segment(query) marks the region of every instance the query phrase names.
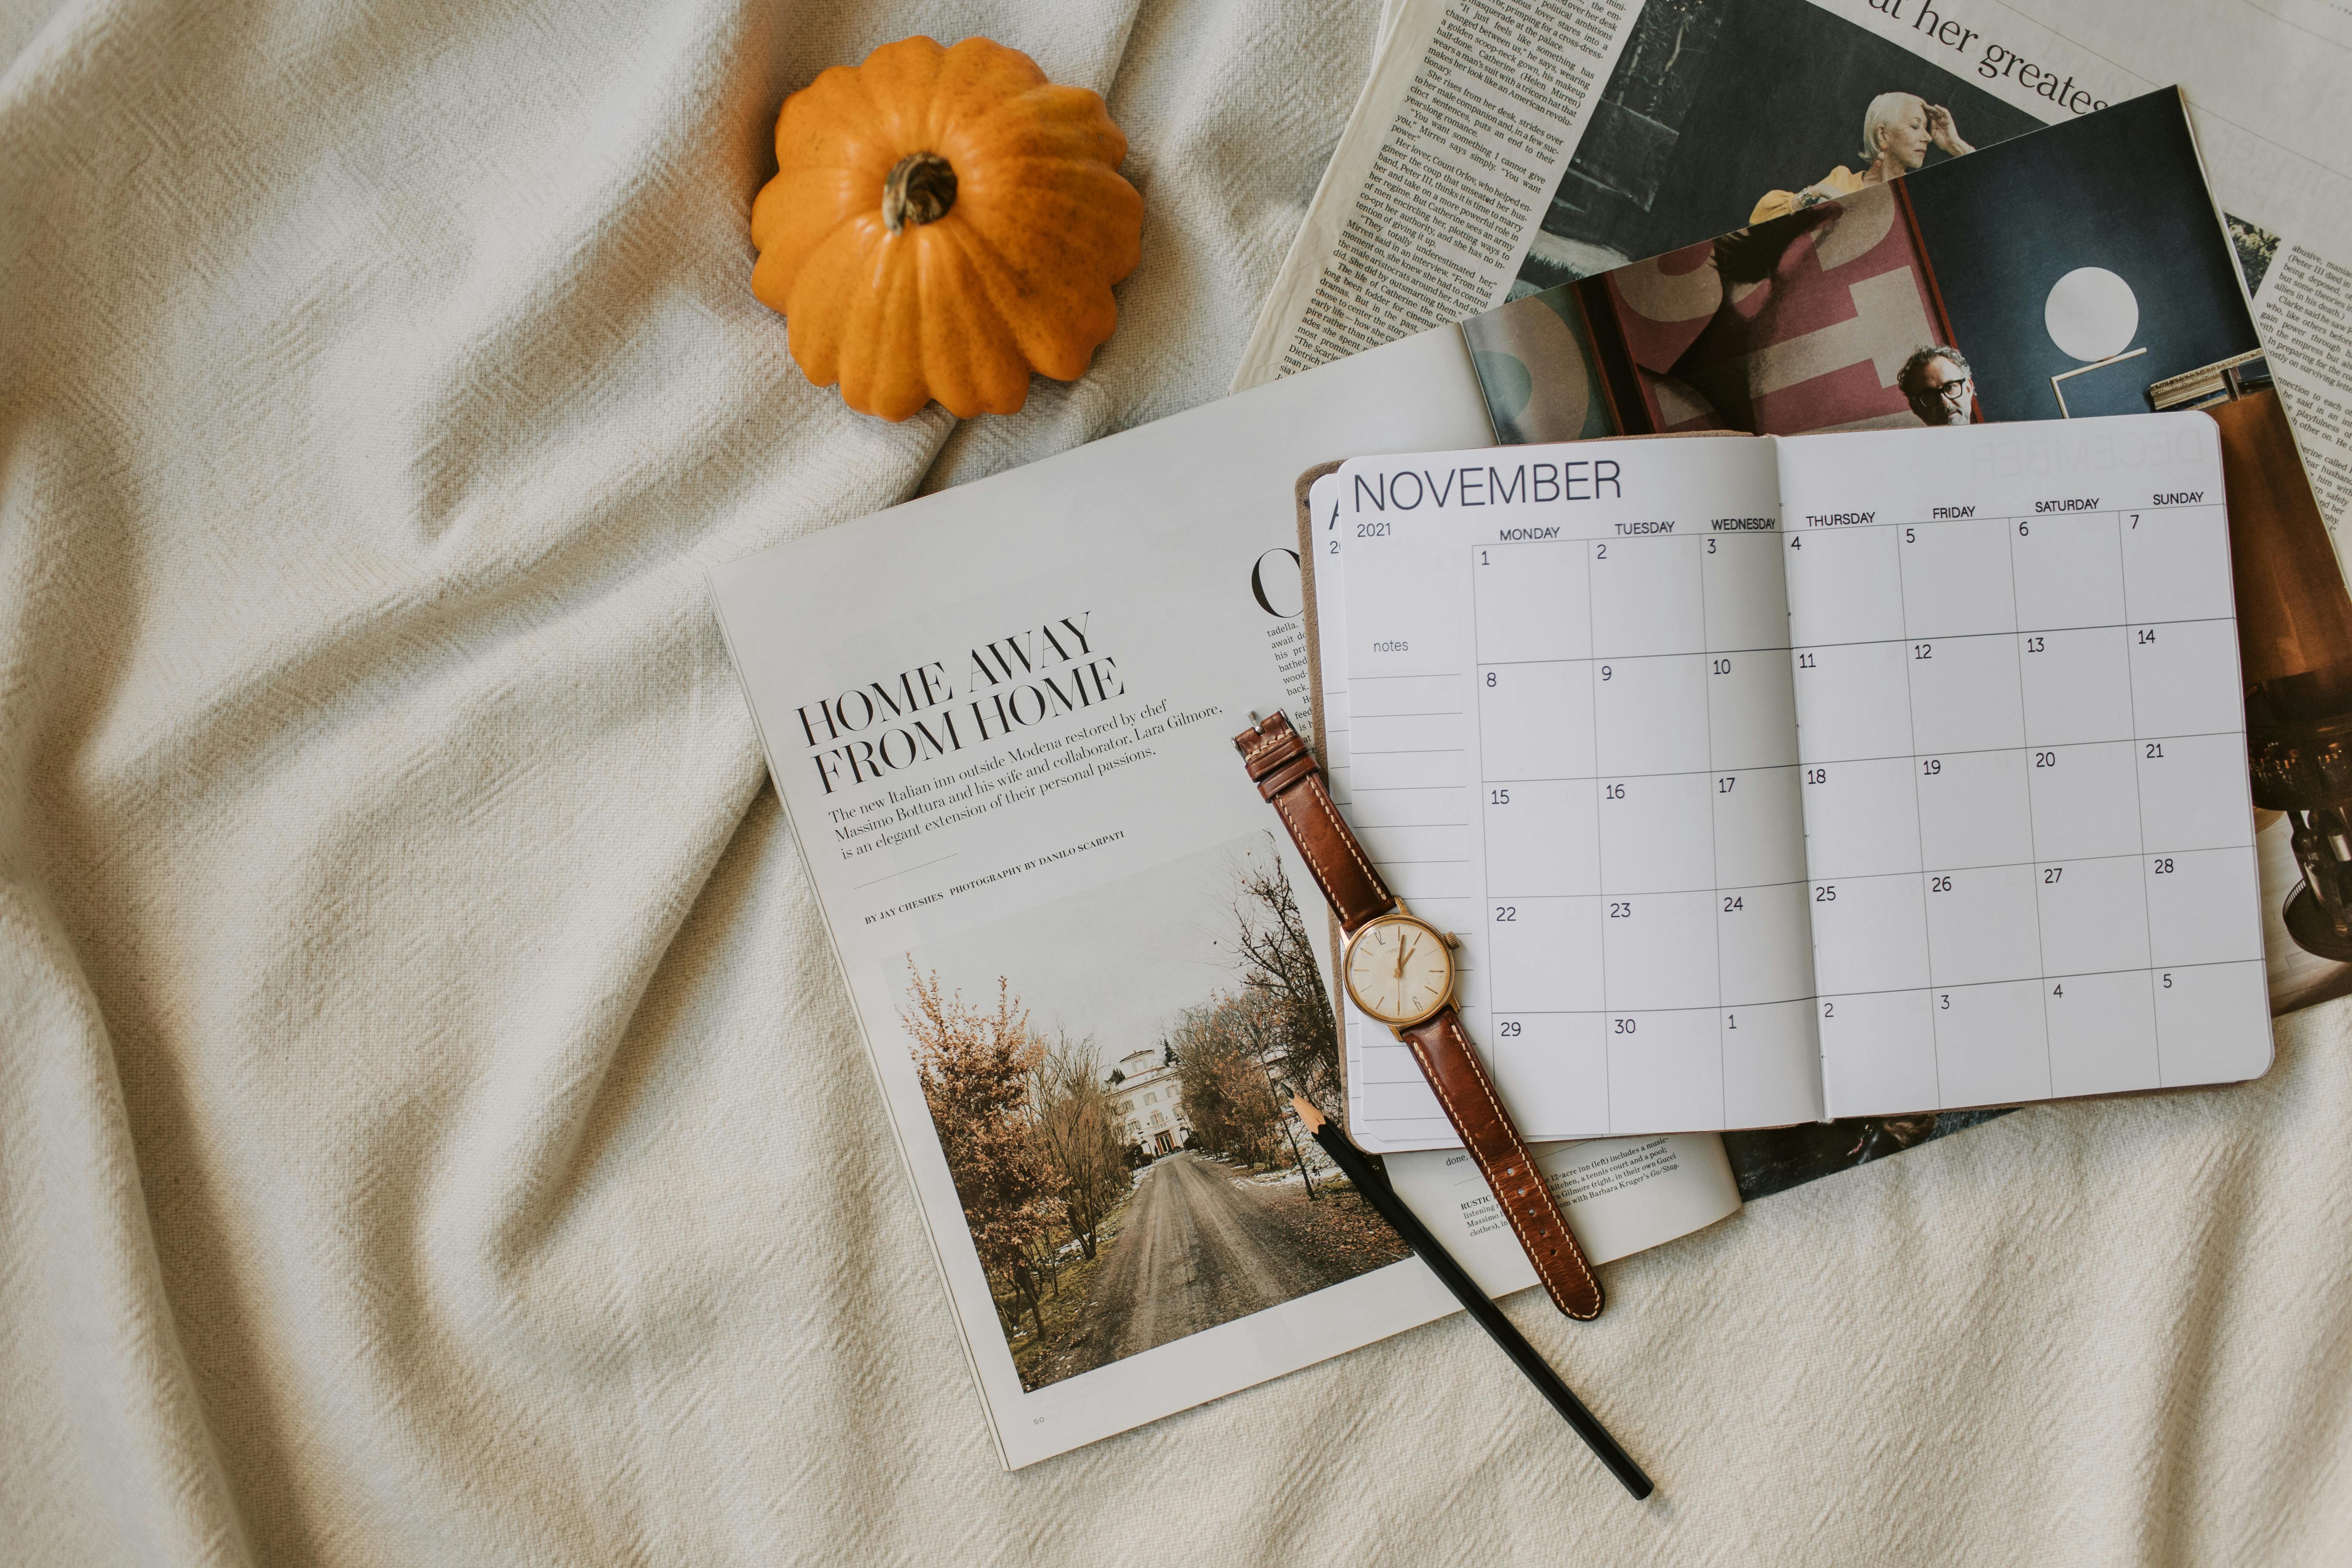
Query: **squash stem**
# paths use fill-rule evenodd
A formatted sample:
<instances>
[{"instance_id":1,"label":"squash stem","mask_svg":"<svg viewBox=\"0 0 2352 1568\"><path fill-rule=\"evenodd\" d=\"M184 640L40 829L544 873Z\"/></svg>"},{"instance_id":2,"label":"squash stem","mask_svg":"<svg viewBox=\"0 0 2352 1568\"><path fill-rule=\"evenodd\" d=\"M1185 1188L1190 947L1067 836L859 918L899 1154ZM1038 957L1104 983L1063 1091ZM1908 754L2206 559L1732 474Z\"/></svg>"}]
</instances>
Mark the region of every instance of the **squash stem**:
<instances>
[{"instance_id":1,"label":"squash stem","mask_svg":"<svg viewBox=\"0 0 2352 1568\"><path fill-rule=\"evenodd\" d=\"M957 197L957 178L948 161L934 153L923 152L907 155L893 167L886 180L882 211L887 231L895 236L909 225L919 226L939 220L950 210Z\"/></svg>"}]
</instances>

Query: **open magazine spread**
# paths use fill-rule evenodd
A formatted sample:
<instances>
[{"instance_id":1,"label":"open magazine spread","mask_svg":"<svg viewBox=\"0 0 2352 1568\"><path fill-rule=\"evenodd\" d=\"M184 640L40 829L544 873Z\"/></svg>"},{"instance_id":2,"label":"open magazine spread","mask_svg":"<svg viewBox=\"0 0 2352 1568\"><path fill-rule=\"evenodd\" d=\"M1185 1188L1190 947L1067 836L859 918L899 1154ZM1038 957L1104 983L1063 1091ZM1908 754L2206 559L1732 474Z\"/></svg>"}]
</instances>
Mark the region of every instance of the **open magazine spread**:
<instances>
[{"instance_id":1,"label":"open magazine spread","mask_svg":"<svg viewBox=\"0 0 2352 1568\"><path fill-rule=\"evenodd\" d=\"M2066 123L2163 86L2181 83L2241 254L2263 334L2331 529L2352 513L2352 169L2332 128L2352 105L2352 23L2343 6L2296 0L2216 0L2158 6L2133 0L1400 0L1384 29L1367 85L1260 319L1234 384L1246 386L1726 231L1907 168L1935 165L2043 125Z\"/></svg>"},{"instance_id":2,"label":"open magazine spread","mask_svg":"<svg viewBox=\"0 0 2352 1568\"><path fill-rule=\"evenodd\" d=\"M1288 481L1307 458L1340 449L1483 444L1488 430L1460 337L1448 328L1328 372L1192 412L715 569L712 591L793 836L817 894L1003 1457L1017 1467L1303 1366L1459 1308L1327 1163L1287 1110L1293 1090L1339 1112L1344 1085L1315 886L1239 763L1232 742L1251 710L1307 709L1307 657ZM1687 1232L1738 1206L1720 1139L1711 1135L1581 1143L1541 1158L1596 1262ZM1440 1152L1394 1162L1397 1185L1482 1284L1499 1292L1533 1282L1517 1246Z\"/></svg>"}]
</instances>

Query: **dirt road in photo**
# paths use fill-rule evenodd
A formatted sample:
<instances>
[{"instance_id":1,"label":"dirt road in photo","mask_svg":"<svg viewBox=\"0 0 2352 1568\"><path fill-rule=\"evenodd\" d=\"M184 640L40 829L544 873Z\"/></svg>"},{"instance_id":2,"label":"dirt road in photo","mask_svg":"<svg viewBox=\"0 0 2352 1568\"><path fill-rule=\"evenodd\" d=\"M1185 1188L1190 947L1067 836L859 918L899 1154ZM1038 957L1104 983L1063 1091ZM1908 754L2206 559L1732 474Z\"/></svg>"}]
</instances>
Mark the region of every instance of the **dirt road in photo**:
<instances>
[{"instance_id":1,"label":"dirt road in photo","mask_svg":"<svg viewBox=\"0 0 2352 1568\"><path fill-rule=\"evenodd\" d=\"M1331 1281L1297 1248L1272 1211L1278 1199L1266 1189L1237 1184L1230 1168L1195 1153L1181 1153L1162 1158L1139 1185L1124 1227L1098 1272L1095 1302L1108 1359L1118 1359L1297 1297Z\"/></svg>"},{"instance_id":2,"label":"dirt road in photo","mask_svg":"<svg viewBox=\"0 0 2352 1568\"><path fill-rule=\"evenodd\" d=\"M1097 1258L1046 1300L1051 1333L1021 1364L1025 1388L1038 1388L1324 1289L1409 1256L1403 1242L1354 1194L1318 1181L1318 1198L1310 1201L1297 1183L1252 1180L1247 1170L1196 1152L1166 1155L1140 1174ZM1074 1283L1083 1297L1065 1296Z\"/></svg>"}]
</instances>

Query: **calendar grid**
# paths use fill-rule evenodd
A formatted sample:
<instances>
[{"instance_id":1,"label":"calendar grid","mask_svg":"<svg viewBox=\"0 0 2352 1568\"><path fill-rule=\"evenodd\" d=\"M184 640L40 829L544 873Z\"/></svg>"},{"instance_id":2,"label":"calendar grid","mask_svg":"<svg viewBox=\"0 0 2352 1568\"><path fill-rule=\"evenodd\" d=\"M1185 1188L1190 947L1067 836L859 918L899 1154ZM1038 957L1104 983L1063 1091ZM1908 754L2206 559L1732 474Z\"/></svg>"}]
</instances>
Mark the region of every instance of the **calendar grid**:
<instances>
[{"instance_id":1,"label":"calendar grid","mask_svg":"<svg viewBox=\"0 0 2352 1568\"><path fill-rule=\"evenodd\" d=\"M1602 926L1603 958L1599 973L1602 1026L1600 1054L1604 1130L1615 1131L1614 1066L1612 1058L1608 1021L1611 1012L1608 992L1608 968L1605 952L1606 925ZM1591 562L1588 560L1585 564L1586 614L1586 677L1590 699L1598 713L1600 658L1593 645L1592 629L1595 625ZM1596 803L1594 815L1595 868L1605 865L1606 847ZM1597 771L1601 763L1596 736L1594 764Z\"/></svg>"},{"instance_id":2,"label":"calendar grid","mask_svg":"<svg viewBox=\"0 0 2352 1568\"><path fill-rule=\"evenodd\" d=\"M1769 1060L1819 1058L1805 920L1799 774L1790 713L1788 617L1776 527L1748 540L1690 532L1465 548L1455 558L1465 574L1476 710L1484 889L1490 905L1486 937L1516 952L1588 951L1544 983L1528 978L1494 996L1498 1047L1524 1072L1544 1079L1574 1057L1607 1084L1610 1121L1580 1132L1650 1123L1671 1102L1679 1125L1722 1125L1746 1117ZM1586 846L1566 863L1526 854L1523 835L1559 810ZM1756 1008L1760 1059L1744 1067L1729 1038L1737 1009ZM1556 584L1575 607L1531 636L1527 614L1543 602L1536 581ZM1545 1031L1500 1037L1518 1017L1584 1019L1565 1037ZM1559 748L1526 742L1542 733L1584 737ZM1725 833L1738 824L1747 836L1727 865ZM1664 932L1682 932L1679 973ZM1727 905L1754 911L1733 927ZM1526 973L1506 957L1505 974Z\"/></svg>"},{"instance_id":3,"label":"calendar grid","mask_svg":"<svg viewBox=\"0 0 2352 1568\"><path fill-rule=\"evenodd\" d=\"M1697 892L1763 891L1806 885L1803 878L1780 880L1706 887L1691 886L1627 887L1611 887L1605 895L1565 893L1521 892L1506 889L1489 889L1496 897L1507 897L1522 903L1579 900L1599 896L1628 898L1660 897ZM1383 858L1382 864L1405 863Z\"/></svg>"},{"instance_id":4,"label":"calendar grid","mask_svg":"<svg viewBox=\"0 0 2352 1568\"><path fill-rule=\"evenodd\" d=\"M2037 963L2036 993L2042 1021L2042 1046L2045 1091L2055 1077L2054 1059L2050 1043L2049 995L2041 984L2046 979L2048 944L2043 941L2041 904L2037 890L2032 901ZM2015 520L2004 517L2002 534L2008 567L2011 607L2012 637L2021 634L2026 616L2017 585L2015 537L2005 524ZM2026 818L2031 872L2041 875L2039 833L2030 810ZM2028 710L2024 664L2021 657L2017 659L2016 681L2021 715Z\"/></svg>"},{"instance_id":5,"label":"calendar grid","mask_svg":"<svg viewBox=\"0 0 2352 1568\"><path fill-rule=\"evenodd\" d=\"M2157 1081L2159 1088L2163 1083L2162 1011L2154 963L2155 950L2153 914L2145 897L2142 903L2143 926L2147 937L2151 963L2147 973L2157 1065ZM2144 884L2148 858L2144 793L2140 788L2139 769L2136 759L2133 775L2135 807L2134 817L2139 830L2139 855ZM2141 733L2137 673L2126 659L2127 689L2133 714L2133 730L2136 737ZM2124 513L2119 510L2114 514L2118 557L2124 550ZM2124 583L2124 605L2127 626L2131 623L2130 587L2127 574Z\"/></svg>"},{"instance_id":6,"label":"calendar grid","mask_svg":"<svg viewBox=\"0 0 2352 1568\"><path fill-rule=\"evenodd\" d=\"M2095 979L2117 974L2147 974L2147 965L2128 965L2115 968L2074 970L2042 977L2053 980ZM2231 959L2215 959L2177 963L2161 966L2164 972L2179 973L2200 969L2214 970L2234 968L2246 961ZM1990 979L1976 981L1943 983L1930 988L1928 993L1976 991L2014 984L2014 979ZM1920 987L1906 985L1874 988L1864 987L1844 990L1834 994L1837 998L1919 994ZM1528 1009L1531 1015L1541 1010Z\"/></svg>"},{"instance_id":7,"label":"calendar grid","mask_svg":"<svg viewBox=\"0 0 2352 1568\"><path fill-rule=\"evenodd\" d=\"M1927 814L1919 785L1921 753L1918 747L1916 684L1906 663L1904 692L1906 719L1911 740L1911 753L1906 759L1906 776L1911 785L1915 819L1924 821ZM1920 849L1921 867L1918 878L1923 952L1927 961L1927 977L1930 984L1922 997L1934 994L1933 933L1927 901L1931 877L1923 843ZM1912 643L1907 585L1900 548L1896 552L1896 611L1903 633L1897 648L1909 650ZM1938 1105L1948 1102L1949 1097L1945 1088L1942 1033L1930 1008L1928 1020Z\"/></svg>"},{"instance_id":8,"label":"calendar grid","mask_svg":"<svg viewBox=\"0 0 2352 1568\"><path fill-rule=\"evenodd\" d=\"M1886 640L1882 637L1803 643L1801 649L1819 652L1876 646ZM2053 635L2076 632L2116 629L2126 623L2107 622L2063 625L2038 625L2032 629ZM2189 616L2168 620L2160 624L2171 626L2215 625L2235 625L2234 617L2212 616ZM1940 640L1958 641L2010 635L2001 633L1946 634ZM1868 531L1877 528L1890 529L1901 525L1885 524L1848 530L1852 532ZM2014 521L2018 519L1987 519L1982 521ZM1781 651L1776 648L1765 648L1757 651L1771 652Z\"/></svg>"},{"instance_id":9,"label":"calendar grid","mask_svg":"<svg viewBox=\"0 0 2352 1568\"><path fill-rule=\"evenodd\" d=\"M2010 628L1998 630L1998 622L1949 625L1950 616L1932 616L1941 631L1922 625L1916 612L1921 603L1946 607L1955 590L1940 577L1921 578L1917 562L1903 545L1926 539L1933 524L1913 518L1894 518L1838 530L1840 544L1874 533L1894 538L1895 578L1903 584L1901 602L1885 626L1901 636L1912 769L1911 814L1920 822L1919 858L1923 921L1929 1037L1934 1041L1935 1091L1941 1103L1984 1102L1986 1073L1999 1077L2002 1100L2084 1091L2061 1088L2059 1055L2062 1035L2072 1040L2070 1081L2080 1080L2084 1060L2095 1060L2101 1079L2121 1074L2132 1083L2153 1087L2178 1079L2164 1071L2160 1042L2175 1034L2191 1042L2182 1019L2203 1016L2199 999L2167 1001L2175 974L2259 962L2253 958L2204 959L2195 953L2227 949L2239 940L2227 934L2226 905L2196 906L2183 898L2187 887L2169 887L2152 879L2175 871L2173 857L2231 854L2251 843L2251 822L2242 826L2209 806L2193 817L2175 804L2167 813L2162 835L2156 832L2147 783L2150 769L2172 764L2153 760L2198 743L2214 743L2242 745L2242 727L2222 729L2193 722L2195 715L2212 715L2212 708L2185 701L2171 687L2162 688L2161 715L2148 709L2149 647L2169 646L2176 636L2203 627L2235 629L2231 616L2195 613L2194 601L2228 591L2219 505L2205 503L2169 510L2196 516L2171 538L2137 544L2126 538L2136 519L2126 508L2038 516L2011 511L1972 515L1964 525L2001 531L2005 571L1995 576L1990 554L1979 546L1967 547L1988 575L1981 588L2003 594L1986 605L2000 605ZM2085 1047L2082 1031L2104 1029L2102 1019L2081 1012L2061 1020L2056 984L2038 987L2041 1071L2021 1085L2012 1080L2027 1061L2011 1048L2006 1069L1972 1059L1967 1068L1972 1086L1955 1094L1952 1022L1946 1017L1952 996L1995 982L1945 979L1948 960L1935 937L1939 926L1933 897L1946 876L2006 871L2024 874L2032 911L2014 910L2015 930L2031 932L2035 961L2002 984L2015 985L2020 978L2060 983L2137 972L2146 977L2147 1011L2137 1025L2120 1025L2137 1045L2107 1032L2096 1047ZM1933 845L1924 770L1972 758L1987 763L2013 752L2028 762L2023 809L2014 828L2030 858L1941 858ZM2013 743L1927 747L1920 734L1918 700L1949 703L1949 696L1922 698L1917 683L1924 660L1976 647L1988 652L1963 658L1979 665L1990 657L1990 646L2006 640L2013 649L2017 711L2026 724L2022 748ZM2084 947L2076 931L2061 929L2060 952L2053 952L2050 900L2058 876L2074 884L2084 872L2128 858L2134 863L2139 919L2132 922L2144 961L2117 971L2082 962ZM2091 523L2104 541L2114 609L2109 615L2050 616L2046 605L2029 606L2023 578L2027 567L2020 540L2040 536L2044 523L2059 527ZM2052 768L2088 759L2111 777L2100 784L2116 832L2123 833L2124 852L2076 853L2061 845L2045 856L2043 818L2082 822L2081 813L2093 808L2075 785L2051 795ZM2031 656L2042 652L2045 637L2053 653L2069 637L2068 658L2106 669L2117 731L2067 732L2068 721L2052 717L2075 700L2074 666L2053 667L2068 673L2036 677ZM1892 755L1807 732L1807 767L1892 763ZM1884 634L1803 643L1794 651L1823 656L1841 651L1868 657L1874 647L1895 652ZM2024 1000L2020 995L2004 1008L2014 1022L1989 1037L1982 1023L1964 1026L1968 1037L2030 1049L2014 1010ZM1824 1003L1843 995L1890 995L1913 992L1914 986L1849 987L1825 976ZM1864 869L1815 870L1823 882L1865 885L1879 879ZM2198 786L2193 773L2166 787L2175 801ZM2215 558L2189 564L2201 542L2212 542ZM2121 1002L2111 990L2096 1006L2110 1013ZM2214 650L2234 661L2234 636ZM2216 896L2234 901L2240 889L2216 885ZM2231 875L2208 860L2206 875L2226 879ZM2173 911L2167 921L2158 907L2168 900ZM2118 640L2105 646L2095 640L2101 633ZM2193 721L2177 729L2167 726L2183 718ZM2183 668L2175 654L2173 663L2157 668ZM2100 752L2122 752L2103 763ZM2130 792L2130 810L2123 810L2125 791ZM2149 505L2143 516L2168 510ZM2078 1056L2085 1048L2095 1049L2090 1059Z\"/></svg>"},{"instance_id":10,"label":"calendar grid","mask_svg":"<svg viewBox=\"0 0 2352 1568\"><path fill-rule=\"evenodd\" d=\"M1483 897L1465 988L1491 1021L1498 1088L1553 1137L1920 1111L2242 1078L2263 1059L2261 937L2217 441L2208 420L2161 416L2132 429L2076 422L2056 436L1929 431L1630 454L1622 494L1456 515L1364 501L1346 577L1350 663L1415 686L1355 686L1366 844L1415 901ZM1409 1137L1425 1118L1399 1076L1381 1114ZM2127 508L2179 500L2179 512L2132 519Z\"/></svg>"},{"instance_id":11,"label":"calendar grid","mask_svg":"<svg viewBox=\"0 0 2352 1568\"><path fill-rule=\"evenodd\" d=\"M1709 860L1717 888L1710 889L1710 913L1713 924L1713 952L1717 984L1717 1031L1718 1121L1727 1121L1728 1051L1724 1037L1725 1016L1721 917L1712 900L1718 893L1722 868L1716 832L1712 793L1708 796ZM1708 713L1707 776L1711 782L1716 775L1714 693L1714 683L1711 679L1706 685ZM1709 626L1705 556L1701 557L1699 577L1702 629ZM1701 636L1708 657L1716 654L1711 636Z\"/></svg>"},{"instance_id":12,"label":"calendar grid","mask_svg":"<svg viewBox=\"0 0 2352 1568\"><path fill-rule=\"evenodd\" d=\"M2019 747L2003 745L1986 747L1946 747L1928 754L1942 758L1986 756L2018 751ZM2168 740L2191 740L2235 737L2244 734L2241 729L2194 731L2167 731L2162 738ZM1816 764L1863 762L1886 759L1867 754L1828 753L1813 757L1811 762ZM1630 775L1614 776L1678 776L1674 774ZM1819 649L1822 645L1808 645L1807 651ZM2056 742L2062 746L2083 742ZM1937 640L1957 641L1963 639L1947 638ZM2168 626L2178 623L2159 623Z\"/></svg>"}]
</instances>

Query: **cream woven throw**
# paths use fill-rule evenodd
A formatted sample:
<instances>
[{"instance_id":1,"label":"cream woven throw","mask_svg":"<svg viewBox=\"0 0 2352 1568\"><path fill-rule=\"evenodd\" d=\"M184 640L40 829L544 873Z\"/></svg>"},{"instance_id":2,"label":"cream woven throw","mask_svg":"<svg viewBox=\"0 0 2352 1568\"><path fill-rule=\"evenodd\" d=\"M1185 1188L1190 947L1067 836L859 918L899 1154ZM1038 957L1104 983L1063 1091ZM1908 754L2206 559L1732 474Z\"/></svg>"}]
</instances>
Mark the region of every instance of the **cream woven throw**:
<instances>
[{"instance_id":1,"label":"cream woven throw","mask_svg":"<svg viewBox=\"0 0 2352 1568\"><path fill-rule=\"evenodd\" d=\"M856 5L683 0L18 0L0 7L0 1551L6 1563L1481 1563L2335 1562L2352 1533L2352 1054L2340 1005L2288 1025L2273 1077L2243 1090L2027 1113L1794 1194L1612 1272L1609 1316L1580 1329L1526 1296L1514 1310L1663 1485L1633 1506L1469 1323L1460 1318L1013 1477L997 1469L927 1247L699 585L703 565L1203 400L1221 389L1370 58L1373 0ZM822 68L911 32L992 35L1111 98L1149 205L1144 261L1095 374L1002 421L877 426L803 383L748 284L747 214L779 100Z\"/></svg>"}]
</instances>

